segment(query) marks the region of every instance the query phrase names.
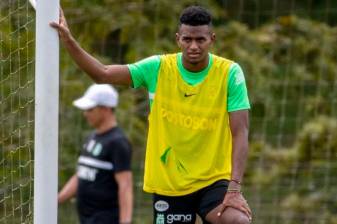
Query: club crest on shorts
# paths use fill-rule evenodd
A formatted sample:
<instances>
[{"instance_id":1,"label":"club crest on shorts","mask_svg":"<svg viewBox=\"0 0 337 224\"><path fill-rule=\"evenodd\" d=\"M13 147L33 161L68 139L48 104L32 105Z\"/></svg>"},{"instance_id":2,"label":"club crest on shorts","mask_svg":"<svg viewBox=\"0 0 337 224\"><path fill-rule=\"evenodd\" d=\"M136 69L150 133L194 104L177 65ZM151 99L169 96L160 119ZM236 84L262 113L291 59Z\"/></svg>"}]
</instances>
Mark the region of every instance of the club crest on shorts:
<instances>
[{"instance_id":1,"label":"club crest on shorts","mask_svg":"<svg viewBox=\"0 0 337 224\"><path fill-rule=\"evenodd\" d=\"M164 212L164 211L168 210L169 206L169 205L166 201L161 200L157 201L154 205L154 206L156 210L156 211L160 212Z\"/></svg>"}]
</instances>

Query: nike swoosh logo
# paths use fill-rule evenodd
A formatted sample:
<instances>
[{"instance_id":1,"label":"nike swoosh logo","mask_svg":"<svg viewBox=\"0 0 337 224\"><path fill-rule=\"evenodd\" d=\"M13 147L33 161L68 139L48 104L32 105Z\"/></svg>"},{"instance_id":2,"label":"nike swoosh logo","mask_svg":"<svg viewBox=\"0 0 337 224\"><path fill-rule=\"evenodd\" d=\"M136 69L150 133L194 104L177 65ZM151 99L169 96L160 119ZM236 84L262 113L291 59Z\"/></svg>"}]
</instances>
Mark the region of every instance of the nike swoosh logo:
<instances>
[{"instance_id":1,"label":"nike swoosh logo","mask_svg":"<svg viewBox=\"0 0 337 224\"><path fill-rule=\"evenodd\" d=\"M184 96L185 97L189 97L197 94L189 94L185 93Z\"/></svg>"}]
</instances>

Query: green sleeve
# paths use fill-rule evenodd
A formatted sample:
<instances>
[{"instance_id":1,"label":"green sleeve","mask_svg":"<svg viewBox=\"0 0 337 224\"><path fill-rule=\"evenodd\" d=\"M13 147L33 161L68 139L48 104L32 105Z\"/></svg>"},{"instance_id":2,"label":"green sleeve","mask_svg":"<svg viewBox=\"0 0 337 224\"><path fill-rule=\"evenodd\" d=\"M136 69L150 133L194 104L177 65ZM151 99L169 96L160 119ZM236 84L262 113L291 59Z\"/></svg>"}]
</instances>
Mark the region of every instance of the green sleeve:
<instances>
[{"instance_id":1,"label":"green sleeve","mask_svg":"<svg viewBox=\"0 0 337 224\"><path fill-rule=\"evenodd\" d=\"M241 110L250 109L250 105L247 90L244 74L240 66L236 63L232 64L229 72L228 89L227 110L229 112L230 112Z\"/></svg>"},{"instance_id":2,"label":"green sleeve","mask_svg":"<svg viewBox=\"0 0 337 224\"><path fill-rule=\"evenodd\" d=\"M145 87L148 91L152 93L155 91L160 63L160 56L156 55L144 59L132 64L127 65L129 69L131 75L132 83L132 87L134 88Z\"/></svg>"}]
</instances>

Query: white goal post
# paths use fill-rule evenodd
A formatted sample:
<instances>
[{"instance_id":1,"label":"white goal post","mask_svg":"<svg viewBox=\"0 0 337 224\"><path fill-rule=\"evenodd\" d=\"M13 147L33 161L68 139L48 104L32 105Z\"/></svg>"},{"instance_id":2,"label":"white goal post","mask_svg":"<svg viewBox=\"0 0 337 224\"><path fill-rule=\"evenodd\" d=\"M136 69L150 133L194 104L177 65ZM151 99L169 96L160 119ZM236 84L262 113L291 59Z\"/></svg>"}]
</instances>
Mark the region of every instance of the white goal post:
<instances>
[{"instance_id":1,"label":"white goal post","mask_svg":"<svg viewBox=\"0 0 337 224\"><path fill-rule=\"evenodd\" d=\"M34 187L34 224L57 224L57 200L58 178L58 130L59 100L59 41L57 32L49 26L49 22L54 21L58 21L59 15L59 0L40 0L35 4L36 14L36 49L35 72L35 130ZM34 6L35 0L30 0L31 4Z\"/></svg>"},{"instance_id":2,"label":"white goal post","mask_svg":"<svg viewBox=\"0 0 337 224\"><path fill-rule=\"evenodd\" d=\"M35 10L36 10L36 1L34 0L29 0L30 3Z\"/></svg>"}]
</instances>

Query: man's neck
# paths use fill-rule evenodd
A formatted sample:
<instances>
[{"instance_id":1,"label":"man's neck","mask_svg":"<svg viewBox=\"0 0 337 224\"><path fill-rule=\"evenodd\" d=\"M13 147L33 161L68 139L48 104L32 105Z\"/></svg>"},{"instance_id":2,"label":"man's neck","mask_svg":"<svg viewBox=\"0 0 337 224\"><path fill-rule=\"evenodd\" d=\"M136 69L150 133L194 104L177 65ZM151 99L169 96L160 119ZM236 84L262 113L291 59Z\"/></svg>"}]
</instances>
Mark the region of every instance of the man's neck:
<instances>
[{"instance_id":1,"label":"man's neck","mask_svg":"<svg viewBox=\"0 0 337 224\"><path fill-rule=\"evenodd\" d=\"M200 62L193 64L194 63L190 63L182 58L182 63L184 68L189 71L192 72L199 72L203 70L208 67L209 61L209 57L206 58L206 59Z\"/></svg>"},{"instance_id":2,"label":"man's neck","mask_svg":"<svg viewBox=\"0 0 337 224\"><path fill-rule=\"evenodd\" d=\"M106 132L111 129L115 127L117 127L117 123L116 119L113 118L103 122L102 123L100 126L95 128L97 134L101 134Z\"/></svg>"}]
</instances>

